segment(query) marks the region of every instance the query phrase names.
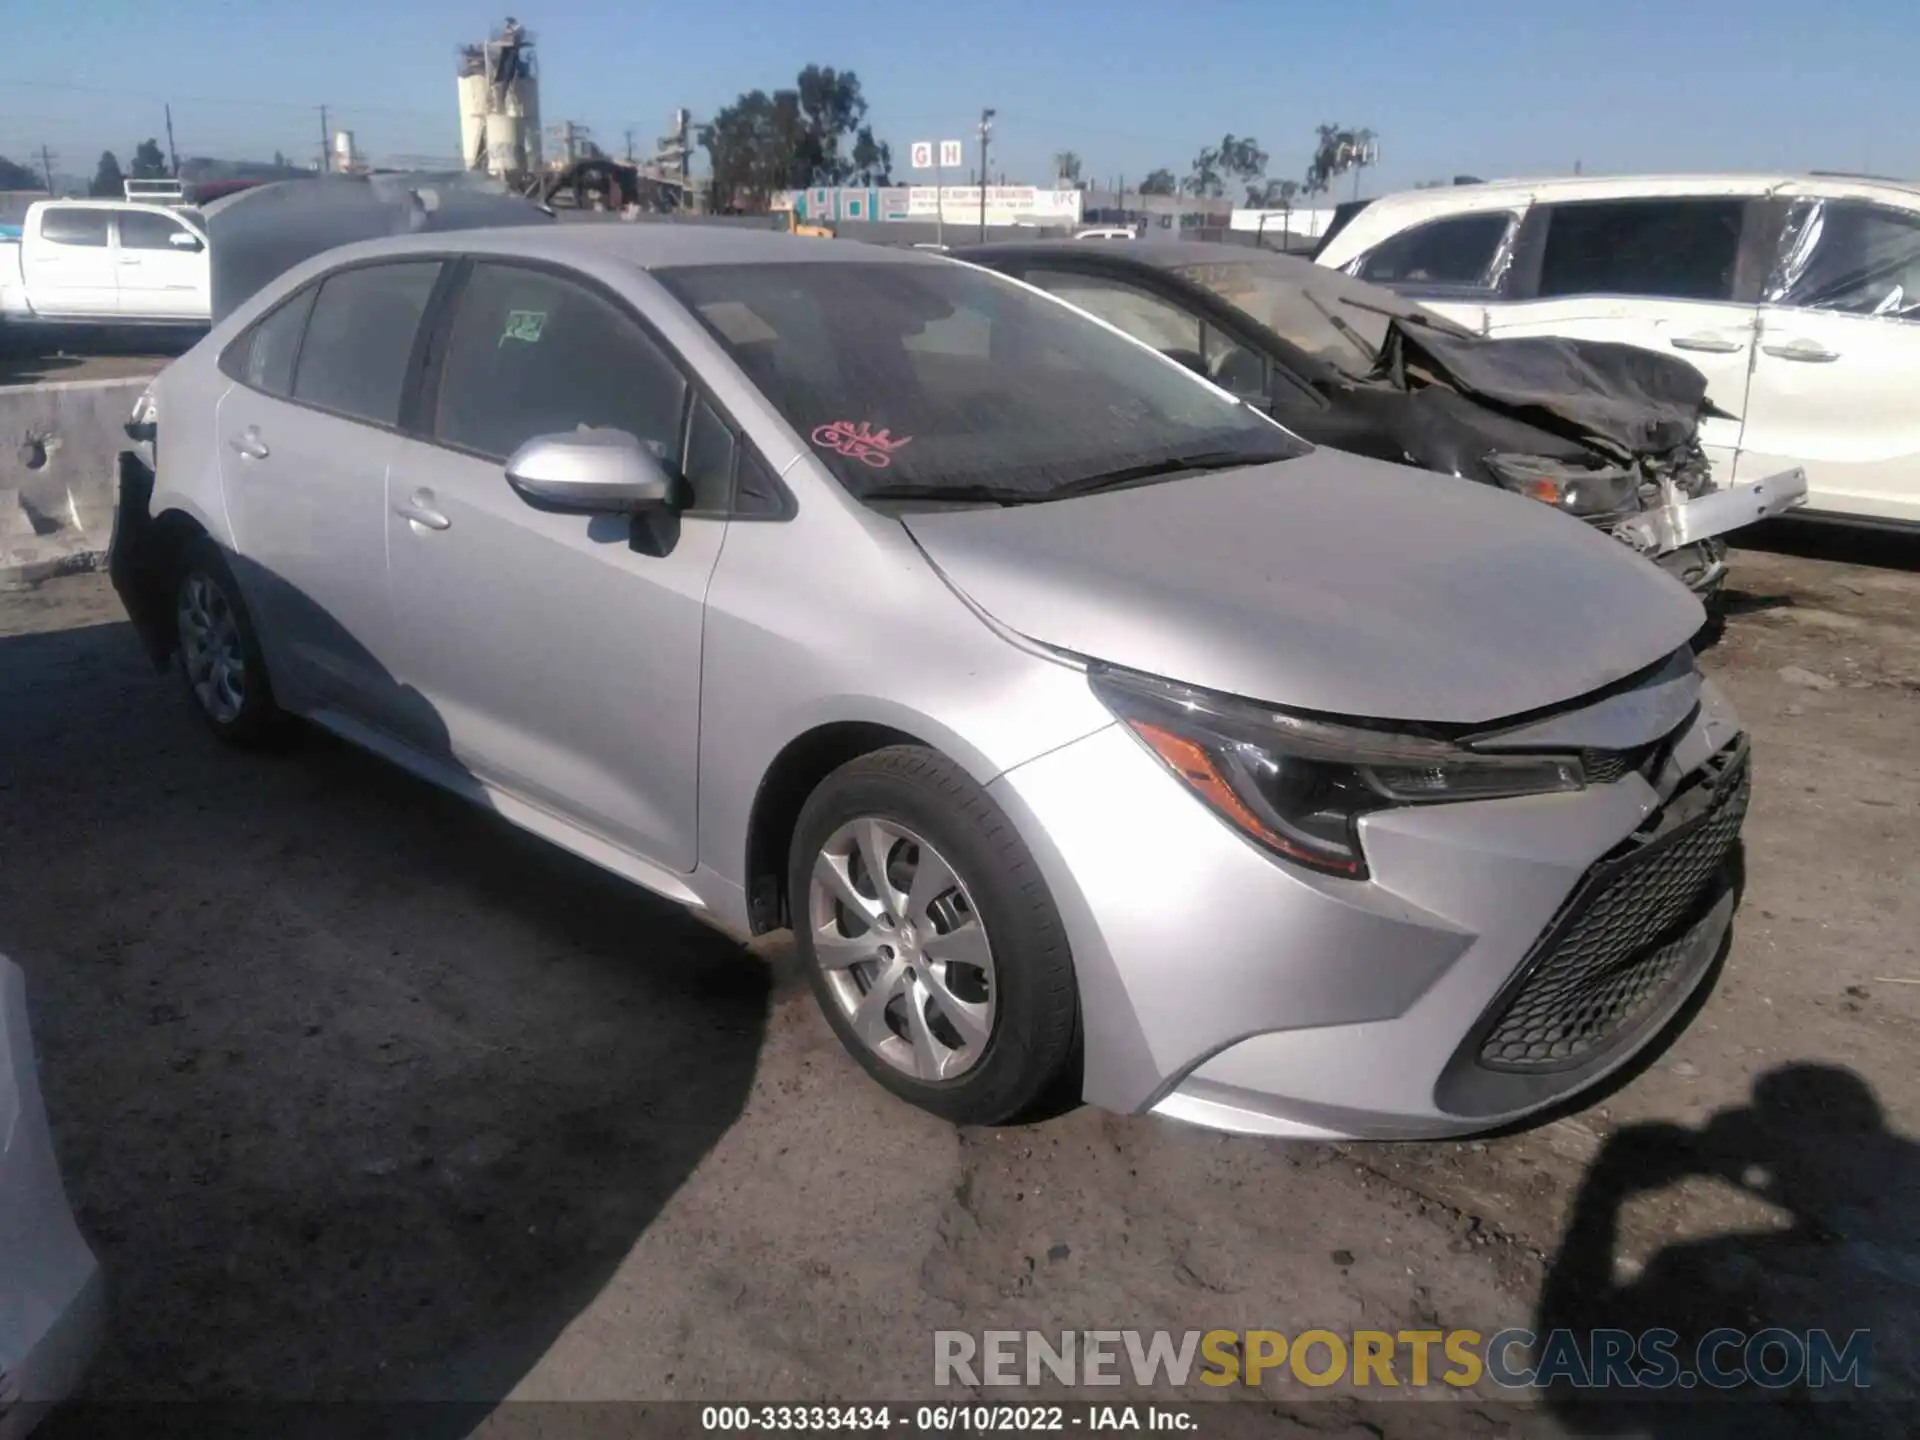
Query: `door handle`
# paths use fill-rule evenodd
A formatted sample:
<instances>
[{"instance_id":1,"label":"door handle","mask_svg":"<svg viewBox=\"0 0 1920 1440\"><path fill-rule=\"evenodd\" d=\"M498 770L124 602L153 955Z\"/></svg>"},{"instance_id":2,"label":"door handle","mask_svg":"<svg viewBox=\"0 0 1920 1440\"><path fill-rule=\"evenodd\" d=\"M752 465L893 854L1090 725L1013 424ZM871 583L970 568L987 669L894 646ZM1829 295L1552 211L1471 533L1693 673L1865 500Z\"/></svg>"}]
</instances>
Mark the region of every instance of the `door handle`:
<instances>
[{"instance_id":1,"label":"door handle","mask_svg":"<svg viewBox=\"0 0 1920 1440\"><path fill-rule=\"evenodd\" d=\"M270 454L269 448L260 437L257 429L249 428L245 433L228 438L229 447L244 458L263 459Z\"/></svg>"},{"instance_id":2,"label":"door handle","mask_svg":"<svg viewBox=\"0 0 1920 1440\"><path fill-rule=\"evenodd\" d=\"M1839 354L1813 341L1797 339L1792 341L1776 345L1762 345L1763 353L1778 358L1803 362L1820 363L1830 362L1839 358Z\"/></svg>"},{"instance_id":3,"label":"door handle","mask_svg":"<svg viewBox=\"0 0 1920 1440\"><path fill-rule=\"evenodd\" d=\"M436 531L443 531L449 528L452 520L433 506L433 496L431 491L422 489L415 491L408 500L396 503L393 507L394 513L414 523Z\"/></svg>"},{"instance_id":4,"label":"door handle","mask_svg":"<svg viewBox=\"0 0 1920 1440\"><path fill-rule=\"evenodd\" d=\"M1710 334L1670 336L1669 343L1674 348L1687 351L1724 354L1736 352L1744 348L1743 343Z\"/></svg>"},{"instance_id":5,"label":"door handle","mask_svg":"<svg viewBox=\"0 0 1920 1440\"><path fill-rule=\"evenodd\" d=\"M142 262L141 258L136 256L124 256L120 258L118 263L123 266L139 266Z\"/></svg>"}]
</instances>

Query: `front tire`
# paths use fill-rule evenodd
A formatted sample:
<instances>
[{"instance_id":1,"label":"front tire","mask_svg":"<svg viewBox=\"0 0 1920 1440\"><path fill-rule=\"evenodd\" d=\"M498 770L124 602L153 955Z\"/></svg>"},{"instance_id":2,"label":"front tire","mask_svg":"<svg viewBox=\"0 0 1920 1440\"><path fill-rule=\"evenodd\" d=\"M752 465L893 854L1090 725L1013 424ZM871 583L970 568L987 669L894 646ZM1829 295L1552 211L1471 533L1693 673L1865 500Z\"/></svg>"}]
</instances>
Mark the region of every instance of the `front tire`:
<instances>
[{"instance_id":1,"label":"front tire","mask_svg":"<svg viewBox=\"0 0 1920 1440\"><path fill-rule=\"evenodd\" d=\"M220 549L210 538L202 538L191 543L181 560L174 589L175 622L181 671L191 705L207 726L223 742L244 748L265 744L277 735L284 719L274 701L257 635L238 585Z\"/></svg>"},{"instance_id":2,"label":"front tire","mask_svg":"<svg viewBox=\"0 0 1920 1440\"><path fill-rule=\"evenodd\" d=\"M1077 991L1066 932L1037 865L1007 817L983 788L949 759L921 746L896 746L860 757L834 770L809 798L795 827L788 890L798 948L817 999L836 1034L867 1072L893 1093L956 1124L996 1124L1019 1118L1052 1096L1075 1057L1078 1023Z\"/></svg>"}]
</instances>

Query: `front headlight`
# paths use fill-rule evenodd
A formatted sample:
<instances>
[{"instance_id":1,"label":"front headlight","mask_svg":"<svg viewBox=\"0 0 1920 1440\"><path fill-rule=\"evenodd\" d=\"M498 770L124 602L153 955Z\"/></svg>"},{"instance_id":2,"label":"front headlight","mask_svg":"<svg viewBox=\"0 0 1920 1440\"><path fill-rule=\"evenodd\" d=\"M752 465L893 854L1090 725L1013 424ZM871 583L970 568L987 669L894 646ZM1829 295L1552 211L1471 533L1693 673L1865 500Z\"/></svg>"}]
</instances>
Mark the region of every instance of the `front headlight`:
<instances>
[{"instance_id":1,"label":"front headlight","mask_svg":"<svg viewBox=\"0 0 1920 1440\"><path fill-rule=\"evenodd\" d=\"M1486 456L1486 465L1503 487L1581 517L1612 516L1637 505L1640 477L1632 467L1584 468L1544 457L1513 454L1494 454Z\"/></svg>"},{"instance_id":2,"label":"front headlight","mask_svg":"<svg viewBox=\"0 0 1920 1440\"><path fill-rule=\"evenodd\" d=\"M1444 740L1301 717L1243 700L1211 694L1131 672L1096 666L1088 674L1094 692L1193 793L1241 833L1286 859L1335 875L1358 879L1368 874L1358 838L1358 820L1367 813L1395 806L1564 792L1584 789L1584 773L1575 756L1491 756L1472 753Z\"/></svg>"}]
</instances>

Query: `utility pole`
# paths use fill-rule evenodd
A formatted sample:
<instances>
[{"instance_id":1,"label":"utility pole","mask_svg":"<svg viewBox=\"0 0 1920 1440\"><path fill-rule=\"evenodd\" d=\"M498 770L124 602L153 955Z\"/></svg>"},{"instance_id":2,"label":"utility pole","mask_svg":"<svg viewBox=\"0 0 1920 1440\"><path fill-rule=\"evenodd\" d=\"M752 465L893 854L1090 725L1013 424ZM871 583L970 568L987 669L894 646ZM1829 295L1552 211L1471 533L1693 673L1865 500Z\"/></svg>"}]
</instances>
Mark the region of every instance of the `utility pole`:
<instances>
[{"instance_id":1,"label":"utility pole","mask_svg":"<svg viewBox=\"0 0 1920 1440\"><path fill-rule=\"evenodd\" d=\"M326 106L322 105L318 107L321 130L321 141L318 170L322 174L327 173L329 168L328 160L329 150L331 144Z\"/></svg>"},{"instance_id":2,"label":"utility pole","mask_svg":"<svg viewBox=\"0 0 1920 1440\"><path fill-rule=\"evenodd\" d=\"M635 153L634 142L635 130L633 126L628 126L625 131L625 141L626 145L625 154L626 163L630 166L635 165Z\"/></svg>"},{"instance_id":3,"label":"utility pole","mask_svg":"<svg viewBox=\"0 0 1920 1440\"><path fill-rule=\"evenodd\" d=\"M179 178L179 161L175 141L170 103L166 103L165 108L166 131L168 138L168 149L171 173L174 178Z\"/></svg>"},{"instance_id":4,"label":"utility pole","mask_svg":"<svg viewBox=\"0 0 1920 1440\"><path fill-rule=\"evenodd\" d=\"M52 153L43 143L39 153L42 164L46 185L47 192L50 197L54 195L54 185L51 164L53 157Z\"/></svg>"},{"instance_id":5,"label":"utility pole","mask_svg":"<svg viewBox=\"0 0 1920 1440\"><path fill-rule=\"evenodd\" d=\"M987 237L987 218L988 154L990 132L996 112L993 108L983 108L979 127L980 141L980 181L979 238L983 244Z\"/></svg>"}]
</instances>

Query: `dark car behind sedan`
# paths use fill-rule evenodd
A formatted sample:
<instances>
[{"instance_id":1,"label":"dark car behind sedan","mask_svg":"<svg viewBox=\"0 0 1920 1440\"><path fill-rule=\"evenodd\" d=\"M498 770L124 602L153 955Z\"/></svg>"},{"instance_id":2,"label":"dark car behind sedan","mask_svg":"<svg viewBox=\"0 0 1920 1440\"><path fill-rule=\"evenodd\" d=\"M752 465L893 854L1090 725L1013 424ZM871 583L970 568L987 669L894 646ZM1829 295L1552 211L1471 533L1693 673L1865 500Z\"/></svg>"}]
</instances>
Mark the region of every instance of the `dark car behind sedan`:
<instances>
[{"instance_id":1,"label":"dark car behind sedan","mask_svg":"<svg viewBox=\"0 0 1920 1440\"><path fill-rule=\"evenodd\" d=\"M1704 596L1716 592L1725 573L1725 532L1801 504L1806 489L1793 473L1717 492L1698 438L1699 419L1714 412L1702 375L1684 361L1623 345L1546 338L1486 339L1384 289L1296 258L1245 246L1183 242L1130 245L1041 241L972 246L954 255L1012 275L1075 305L1194 369L1314 443L1496 485L1554 506L1615 534Z\"/></svg>"}]
</instances>

